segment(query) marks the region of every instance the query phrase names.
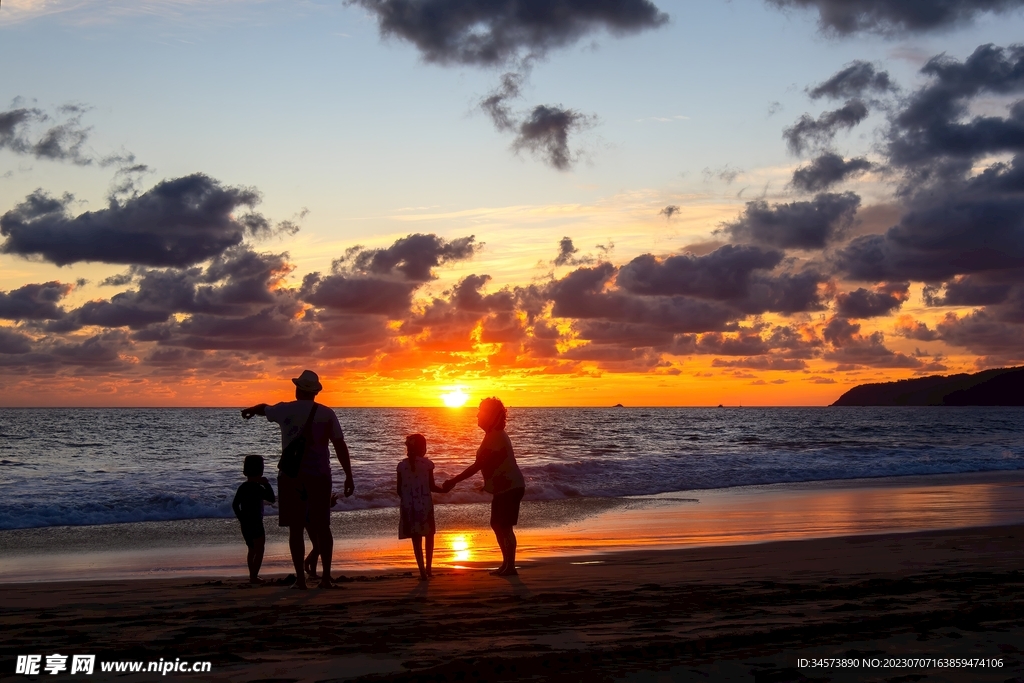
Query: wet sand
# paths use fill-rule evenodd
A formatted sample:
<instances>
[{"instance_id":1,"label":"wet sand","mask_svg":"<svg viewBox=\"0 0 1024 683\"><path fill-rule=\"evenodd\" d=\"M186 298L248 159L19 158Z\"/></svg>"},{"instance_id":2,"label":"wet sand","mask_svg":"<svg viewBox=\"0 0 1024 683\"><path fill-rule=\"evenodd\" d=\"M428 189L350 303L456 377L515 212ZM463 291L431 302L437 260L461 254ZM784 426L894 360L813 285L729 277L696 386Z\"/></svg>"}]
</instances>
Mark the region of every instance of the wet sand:
<instances>
[{"instance_id":1,"label":"wet sand","mask_svg":"<svg viewBox=\"0 0 1024 683\"><path fill-rule=\"evenodd\" d=\"M642 549L671 549L1024 523L1024 472L983 473L799 483L683 492L625 498L596 499L590 498L525 502L518 529L521 558L528 562L539 559ZM244 550L235 519L204 519L145 523L0 531L0 583L90 579L101 580L184 576L220 578L245 575ZM413 561L408 542L397 540L397 510L393 508L334 513L332 524L335 537L335 571L376 571L409 568ZM499 561L485 505L437 505L437 566L444 568L496 566ZM287 573L290 569L285 530L276 527L276 517L269 513L265 523L268 535L264 573Z\"/></svg>"},{"instance_id":2,"label":"wet sand","mask_svg":"<svg viewBox=\"0 0 1024 683\"><path fill-rule=\"evenodd\" d=\"M17 654L96 654L98 660L210 660L209 674L168 674L194 681L492 681L515 680L602 681L1020 681L1024 649L1024 524L901 534L890 534L668 550L648 550L524 561L519 577L496 578L479 569L443 569L426 584L399 570L346 575L339 589L298 591L279 584L253 588L228 578L7 584L0 595L0 678L27 680L12 674ZM1000 667L956 669L930 667L831 669L799 668L799 660L825 657L883 661L890 657L967 657L1001 661ZM157 680L159 674L104 675L98 668L90 680Z\"/></svg>"}]
</instances>

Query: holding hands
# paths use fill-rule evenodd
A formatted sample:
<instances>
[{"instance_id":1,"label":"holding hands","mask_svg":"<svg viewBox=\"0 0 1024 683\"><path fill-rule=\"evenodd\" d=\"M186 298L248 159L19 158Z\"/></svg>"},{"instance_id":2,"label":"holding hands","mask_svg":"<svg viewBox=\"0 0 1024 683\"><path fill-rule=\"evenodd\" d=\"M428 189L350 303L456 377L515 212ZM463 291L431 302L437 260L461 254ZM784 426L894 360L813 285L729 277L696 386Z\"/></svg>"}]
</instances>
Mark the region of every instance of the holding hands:
<instances>
[{"instance_id":1,"label":"holding hands","mask_svg":"<svg viewBox=\"0 0 1024 683\"><path fill-rule=\"evenodd\" d=\"M448 493L454 488L455 484L452 480L446 480L441 487L443 493Z\"/></svg>"}]
</instances>

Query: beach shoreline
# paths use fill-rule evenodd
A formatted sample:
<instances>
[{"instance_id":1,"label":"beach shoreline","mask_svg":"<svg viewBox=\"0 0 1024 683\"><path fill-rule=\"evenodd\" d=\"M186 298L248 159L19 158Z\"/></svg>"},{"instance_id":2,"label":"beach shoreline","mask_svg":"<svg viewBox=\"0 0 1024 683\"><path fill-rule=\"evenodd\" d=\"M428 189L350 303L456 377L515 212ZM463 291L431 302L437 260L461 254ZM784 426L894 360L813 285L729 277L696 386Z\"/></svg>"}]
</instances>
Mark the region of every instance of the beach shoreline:
<instances>
[{"instance_id":1,"label":"beach shoreline","mask_svg":"<svg viewBox=\"0 0 1024 683\"><path fill-rule=\"evenodd\" d=\"M210 661L212 671L187 675L195 681L246 681L265 679L301 681L385 680L665 680L868 681L911 675L925 681L1008 681L1020 676L1024 646L1024 524L676 549L647 549L570 557L544 557L522 562L519 577L497 578L475 568L439 570L436 579L423 583L404 571L348 572L340 590L295 591L282 584L254 588L228 577L6 584L0 598L1 658L5 663L0 678L9 677L18 654L96 654L98 661ZM931 667L828 669L800 667L799 660L824 657L864 660L895 658L974 658L991 665L968 670ZM120 675L116 680L156 680L157 674Z\"/></svg>"},{"instance_id":2,"label":"beach shoreline","mask_svg":"<svg viewBox=\"0 0 1024 683\"><path fill-rule=\"evenodd\" d=\"M518 530L521 558L584 556L641 548L662 549L733 545L1024 522L1024 471L1007 471L949 475L942 474L868 479L814 481L707 489L614 499L573 499L525 502ZM89 526L68 526L0 531L0 583L180 577L245 575L244 556L236 519L196 519ZM335 567L349 571L380 571L411 566L409 543L396 540L397 509L381 508L334 513ZM436 505L438 532L435 562L440 567L497 566L497 551L488 525L486 504L445 505ZM291 571L286 530L278 526L273 510L268 508L265 573Z\"/></svg>"},{"instance_id":3,"label":"beach shoreline","mask_svg":"<svg viewBox=\"0 0 1024 683\"><path fill-rule=\"evenodd\" d=\"M641 548L660 549L739 545L765 542L1024 523L1024 471L1006 471L951 475L931 475L791 483L686 491L611 499L587 498L525 502L519 532L521 559L584 556ZM58 527L0 531L0 583L90 579L141 579L171 576L241 576L245 573L243 548L234 519L202 519L75 527ZM390 508L334 513L335 567L350 572L394 570L411 566L409 544L396 539L397 509ZM435 563L441 567L497 566L497 552L487 522L486 504L440 505L436 506L439 533ZM268 538L264 573L290 572L285 530L278 527L272 509L265 520Z\"/></svg>"}]
</instances>

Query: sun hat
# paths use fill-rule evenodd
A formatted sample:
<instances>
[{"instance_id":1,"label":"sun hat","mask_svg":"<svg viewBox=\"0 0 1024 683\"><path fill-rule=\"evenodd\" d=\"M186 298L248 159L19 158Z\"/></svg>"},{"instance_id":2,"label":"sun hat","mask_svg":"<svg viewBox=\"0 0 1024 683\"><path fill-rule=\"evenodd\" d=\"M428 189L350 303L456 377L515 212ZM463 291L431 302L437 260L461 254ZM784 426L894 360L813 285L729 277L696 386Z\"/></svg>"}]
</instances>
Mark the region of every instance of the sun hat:
<instances>
[{"instance_id":1,"label":"sun hat","mask_svg":"<svg viewBox=\"0 0 1024 683\"><path fill-rule=\"evenodd\" d=\"M311 393L319 393L323 388L316 373L310 370L304 370L298 378L292 378L292 381L300 390Z\"/></svg>"}]
</instances>

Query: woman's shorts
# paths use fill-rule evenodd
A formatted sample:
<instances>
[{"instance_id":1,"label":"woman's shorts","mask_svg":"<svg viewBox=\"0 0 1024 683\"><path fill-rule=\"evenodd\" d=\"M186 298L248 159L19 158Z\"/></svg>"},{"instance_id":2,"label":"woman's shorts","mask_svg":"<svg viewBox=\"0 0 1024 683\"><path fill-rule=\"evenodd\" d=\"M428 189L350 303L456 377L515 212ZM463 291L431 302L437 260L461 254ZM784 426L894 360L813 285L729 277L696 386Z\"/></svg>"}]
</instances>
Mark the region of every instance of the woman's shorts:
<instances>
[{"instance_id":1,"label":"woman's shorts","mask_svg":"<svg viewBox=\"0 0 1024 683\"><path fill-rule=\"evenodd\" d=\"M508 527L515 526L518 522L520 505L525 493L525 488L518 488L493 495L490 522L492 527Z\"/></svg>"}]
</instances>

